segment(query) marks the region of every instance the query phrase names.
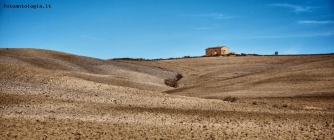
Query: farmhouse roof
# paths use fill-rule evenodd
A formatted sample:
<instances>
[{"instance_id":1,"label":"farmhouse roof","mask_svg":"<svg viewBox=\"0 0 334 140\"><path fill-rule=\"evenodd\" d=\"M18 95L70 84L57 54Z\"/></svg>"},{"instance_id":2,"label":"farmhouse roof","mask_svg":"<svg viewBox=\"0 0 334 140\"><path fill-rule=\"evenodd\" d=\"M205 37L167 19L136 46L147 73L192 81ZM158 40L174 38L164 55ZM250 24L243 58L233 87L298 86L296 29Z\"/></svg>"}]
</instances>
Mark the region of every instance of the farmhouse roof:
<instances>
[{"instance_id":1,"label":"farmhouse roof","mask_svg":"<svg viewBox=\"0 0 334 140\"><path fill-rule=\"evenodd\" d=\"M210 47L206 49L213 49L224 48L228 48L225 46L219 46L215 47Z\"/></svg>"}]
</instances>

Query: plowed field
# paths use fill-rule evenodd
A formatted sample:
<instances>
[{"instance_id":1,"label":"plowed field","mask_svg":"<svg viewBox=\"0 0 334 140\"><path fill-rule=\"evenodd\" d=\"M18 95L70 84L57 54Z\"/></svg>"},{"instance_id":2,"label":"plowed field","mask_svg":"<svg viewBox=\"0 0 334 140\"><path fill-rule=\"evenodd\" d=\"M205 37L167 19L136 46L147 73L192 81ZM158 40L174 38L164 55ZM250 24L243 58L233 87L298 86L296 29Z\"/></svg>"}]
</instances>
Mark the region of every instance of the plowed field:
<instances>
[{"instance_id":1,"label":"plowed field","mask_svg":"<svg viewBox=\"0 0 334 140\"><path fill-rule=\"evenodd\" d=\"M169 60L144 61L132 60L104 60L48 50L28 49L0 49L0 139L334 139L334 55L273 56L213 57L189 58ZM164 84L164 79L175 79L179 73L184 77L179 80L177 89Z\"/></svg>"}]
</instances>

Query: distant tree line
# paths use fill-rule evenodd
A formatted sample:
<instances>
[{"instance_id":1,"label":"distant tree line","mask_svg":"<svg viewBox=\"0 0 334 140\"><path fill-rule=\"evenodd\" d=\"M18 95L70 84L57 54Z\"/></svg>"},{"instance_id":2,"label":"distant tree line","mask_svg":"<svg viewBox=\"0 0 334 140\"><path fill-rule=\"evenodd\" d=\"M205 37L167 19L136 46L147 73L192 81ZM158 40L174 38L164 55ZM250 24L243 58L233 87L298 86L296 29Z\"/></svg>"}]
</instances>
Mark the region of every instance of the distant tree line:
<instances>
[{"instance_id":1,"label":"distant tree line","mask_svg":"<svg viewBox=\"0 0 334 140\"><path fill-rule=\"evenodd\" d=\"M199 56L187 56L179 57L161 58L154 59L136 58L131 58L127 57L123 58L117 58L107 59L110 60L124 60L141 61L148 61L165 60L184 59L189 58L194 58L207 57L211 57L228 56L297 56L314 55L334 55L334 53L330 53L312 54L281 54L279 55L275 53L276 54L264 54L248 53L249 54L243 53L238 54L233 52L228 54L223 55L217 54L219 55L211 56L205 56L207 55Z\"/></svg>"}]
</instances>

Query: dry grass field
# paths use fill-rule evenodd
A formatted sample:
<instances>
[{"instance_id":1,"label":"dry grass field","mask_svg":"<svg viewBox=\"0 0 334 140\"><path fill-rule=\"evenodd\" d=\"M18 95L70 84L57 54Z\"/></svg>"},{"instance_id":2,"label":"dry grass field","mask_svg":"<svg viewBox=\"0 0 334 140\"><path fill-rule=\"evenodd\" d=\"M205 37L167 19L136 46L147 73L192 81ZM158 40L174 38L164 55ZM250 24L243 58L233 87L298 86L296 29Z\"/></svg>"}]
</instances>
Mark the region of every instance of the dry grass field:
<instances>
[{"instance_id":1,"label":"dry grass field","mask_svg":"<svg viewBox=\"0 0 334 140\"><path fill-rule=\"evenodd\" d=\"M119 60L105 60L46 50L30 49L7 49L1 48L0 56L0 139L329 139L334 139L334 55L275 56L210 57L149 61ZM179 73L184 77L179 80L177 89L165 85L165 79L177 79Z\"/></svg>"}]
</instances>

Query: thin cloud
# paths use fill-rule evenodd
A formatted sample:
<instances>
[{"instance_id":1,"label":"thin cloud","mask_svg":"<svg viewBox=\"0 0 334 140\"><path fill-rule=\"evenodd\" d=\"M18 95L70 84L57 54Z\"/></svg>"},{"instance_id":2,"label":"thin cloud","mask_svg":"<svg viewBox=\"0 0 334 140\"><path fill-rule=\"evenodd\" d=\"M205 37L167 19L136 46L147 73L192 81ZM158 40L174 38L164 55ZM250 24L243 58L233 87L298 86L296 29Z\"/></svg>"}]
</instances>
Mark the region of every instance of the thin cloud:
<instances>
[{"instance_id":1,"label":"thin cloud","mask_svg":"<svg viewBox=\"0 0 334 140\"><path fill-rule=\"evenodd\" d=\"M334 24L334 21L321 21L307 20L299 20L301 21L297 21L297 23L302 24Z\"/></svg>"},{"instance_id":2,"label":"thin cloud","mask_svg":"<svg viewBox=\"0 0 334 140\"><path fill-rule=\"evenodd\" d=\"M291 38L306 37L313 37L326 36L330 36L334 35L334 32L325 32L321 33L307 34L302 34L290 35L274 36L265 36L253 37L256 38L274 38L272 39L278 38L276 39L283 38Z\"/></svg>"},{"instance_id":3,"label":"thin cloud","mask_svg":"<svg viewBox=\"0 0 334 140\"><path fill-rule=\"evenodd\" d=\"M269 6L279 7L288 8L294 10L292 11L296 13L307 12L312 12L313 10L314 9L318 7L304 6L300 5L286 4L269 4Z\"/></svg>"},{"instance_id":4,"label":"thin cloud","mask_svg":"<svg viewBox=\"0 0 334 140\"><path fill-rule=\"evenodd\" d=\"M207 17L217 19L226 19L235 18L232 16L227 16L223 14L219 13L212 13L208 14L192 14L187 16L200 17Z\"/></svg>"},{"instance_id":5,"label":"thin cloud","mask_svg":"<svg viewBox=\"0 0 334 140\"><path fill-rule=\"evenodd\" d=\"M326 32L313 33L305 34L299 34L285 35L263 36L253 36L237 37L232 37L220 36L208 37L204 39L213 40L221 40L221 39L225 40L248 39L278 39L289 38L293 38L310 37L319 37L332 36L334 35L334 31L330 31Z\"/></svg>"},{"instance_id":6,"label":"thin cloud","mask_svg":"<svg viewBox=\"0 0 334 140\"><path fill-rule=\"evenodd\" d=\"M313 37L328 36L332 36L334 35L334 31L330 31L328 32L313 33L307 34L301 34L289 35L273 36L266 36L250 37L251 38L260 38L267 39L265 38L272 39L287 38L291 38L306 37Z\"/></svg>"}]
</instances>

